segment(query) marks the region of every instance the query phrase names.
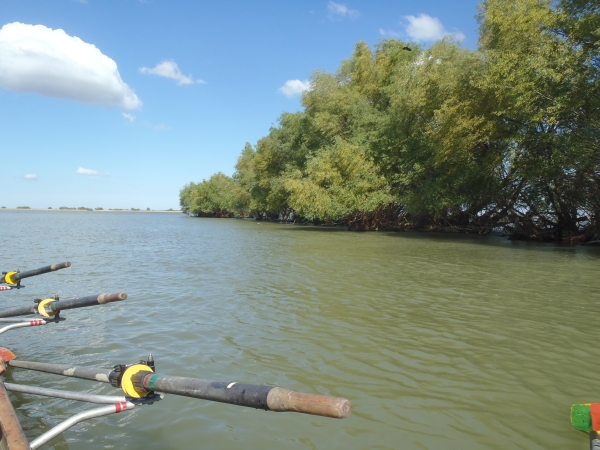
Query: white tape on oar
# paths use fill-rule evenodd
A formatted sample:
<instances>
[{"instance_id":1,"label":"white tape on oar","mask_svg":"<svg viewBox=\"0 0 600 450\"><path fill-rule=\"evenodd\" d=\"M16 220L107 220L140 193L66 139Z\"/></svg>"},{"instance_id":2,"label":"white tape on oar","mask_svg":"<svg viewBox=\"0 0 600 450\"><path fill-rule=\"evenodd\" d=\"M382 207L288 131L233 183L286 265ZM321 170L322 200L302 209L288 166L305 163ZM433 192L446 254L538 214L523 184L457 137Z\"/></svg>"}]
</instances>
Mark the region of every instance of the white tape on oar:
<instances>
[{"instance_id":1,"label":"white tape on oar","mask_svg":"<svg viewBox=\"0 0 600 450\"><path fill-rule=\"evenodd\" d=\"M229 389L238 382L233 382L231 383L226 387Z\"/></svg>"}]
</instances>

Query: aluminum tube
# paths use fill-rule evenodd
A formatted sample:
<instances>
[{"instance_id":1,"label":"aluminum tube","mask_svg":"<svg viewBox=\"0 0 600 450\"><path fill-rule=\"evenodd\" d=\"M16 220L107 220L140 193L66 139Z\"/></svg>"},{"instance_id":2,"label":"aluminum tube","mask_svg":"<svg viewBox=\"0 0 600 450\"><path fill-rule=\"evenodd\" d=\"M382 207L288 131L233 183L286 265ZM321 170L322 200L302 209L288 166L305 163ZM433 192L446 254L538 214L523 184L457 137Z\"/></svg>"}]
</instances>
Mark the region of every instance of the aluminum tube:
<instances>
[{"instance_id":1,"label":"aluminum tube","mask_svg":"<svg viewBox=\"0 0 600 450\"><path fill-rule=\"evenodd\" d=\"M33 319L27 318L0 318L0 323L16 323L20 322L22 323L26 322L28 323Z\"/></svg>"},{"instance_id":2,"label":"aluminum tube","mask_svg":"<svg viewBox=\"0 0 600 450\"><path fill-rule=\"evenodd\" d=\"M114 403L113 405L104 406L83 412L75 415L59 424L37 438L33 440L30 444L31 449L34 450L40 447L48 442L71 427L82 421L118 412L120 411L120 409L116 410ZM127 401L127 409L135 407L136 406L128 402Z\"/></svg>"},{"instance_id":3,"label":"aluminum tube","mask_svg":"<svg viewBox=\"0 0 600 450\"><path fill-rule=\"evenodd\" d=\"M31 326L30 323L30 321L29 321L25 323L18 323L6 326L0 329L0 334L2 334L12 329Z\"/></svg>"},{"instance_id":4,"label":"aluminum tube","mask_svg":"<svg viewBox=\"0 0 600 450\"><path fill-rule=\"evenodd\" d=\"M54 317L47 317L43 319L20 318L0 318L0 323L30 323L34 321L44 321L44 323L38 325L49 323L56 323L61 322L66 320L66 318Z\"/></svg>"},{"instance_id":5,"label":"aluminum tube","mask_svg":"<svg viewBox=\"0 0 600 450\"><path fill-rule=\"evenodd\" d=\"M106 404L113 404L126 401L127 400L125 396L113 396L89 394L81 392L65 391L55 389L43 388L35 386L28 386L10 383L4 383L6 390L13 392L18 392L28 394L39 395L51 397L95 403Z\"/></svg>"},{"instance_id":6,"label":"aluminum tube","mask_svg":"<svg viewBox=\"0 0 600 450\"><path fill-rule=\"evenodd\" d=\"M31 362L16 360L6 361L9 366L55 374L95 381L109 383L109 379L108 377L112 370L110 369L105 369L89 367L76 367L65 364L58 364Z\"/></svg>"}]
</instances>

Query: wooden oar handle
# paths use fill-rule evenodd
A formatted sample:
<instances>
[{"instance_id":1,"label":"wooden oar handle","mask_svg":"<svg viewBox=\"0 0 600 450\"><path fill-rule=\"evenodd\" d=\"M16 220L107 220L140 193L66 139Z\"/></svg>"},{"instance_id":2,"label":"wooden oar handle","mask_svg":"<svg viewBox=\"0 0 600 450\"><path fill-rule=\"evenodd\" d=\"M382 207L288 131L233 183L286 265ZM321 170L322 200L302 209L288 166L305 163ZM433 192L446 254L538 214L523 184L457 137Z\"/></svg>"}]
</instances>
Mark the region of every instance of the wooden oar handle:
<instances>
[{"instance_id":1,"label":"wooden oar handle","mask_svg":"<svg viewBox=\"0 0 600 450\"><path fill-rule=\"evenodd\" d=\"M59 263L51 266L51 271L54 271L59 270L65 268L67 268L71 266L71 263L69 262L62 262L64 263Z\"/></svg>"},{"instance_id":2,"label":"wooden oar handle","mask_svg":"<svg viewBox=\"0 0 600 450\"><path fill-rule=\"evenodd\" d=\"M102 294L97 297L97 300L99 304L103 304L117 301L121 301L127 299L127 294L124 292L117 292L119 293L106 294Z\"/></svg>"},{"instance_id":3,"label":"wooden oar handle","mask_svg":"<svg viewBox=\"0 0 600 450\"><path fill-rule=\"evenodd\" d=\"M337 397L310 394L292 391L279 387L275 387L268 392L267 400L267 404L270 410L282 412L286 411L297 412L335 418L345 418L350 415L352 407L351 403L348 399Z\"/></svg>"}]
</instances>

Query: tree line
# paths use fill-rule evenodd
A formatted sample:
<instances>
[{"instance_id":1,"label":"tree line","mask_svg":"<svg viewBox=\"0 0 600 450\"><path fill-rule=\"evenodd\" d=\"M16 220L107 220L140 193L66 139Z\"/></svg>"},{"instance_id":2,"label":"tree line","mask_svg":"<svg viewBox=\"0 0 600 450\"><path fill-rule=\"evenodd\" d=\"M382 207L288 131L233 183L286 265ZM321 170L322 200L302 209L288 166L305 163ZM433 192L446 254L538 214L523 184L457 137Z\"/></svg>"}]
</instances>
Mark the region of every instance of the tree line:
<instances>
[{"instance_id":1,"label":"tree line","mask_svg":"<svg viewBox=\"0 0 600 450\"><path fill-rule=\"evenodd\" d=\"M181 209L190 215L218 217L246 217L318 224L343 224L354 230L417 229L441 229L484 234L500 229L515 239L590 241L600 239L600 4L595 0L485 0L479 5L479 49L468 50L447 38L428 47L386 38L372 48L360 41L350 58L343 61L335 73L315 70L310 80L310 89L302 94L302 111L282 114L277 125L254 145L245 144L231 177L219 172L203 182L186 184L180 192Z\"/></svg>"}]
</instances>

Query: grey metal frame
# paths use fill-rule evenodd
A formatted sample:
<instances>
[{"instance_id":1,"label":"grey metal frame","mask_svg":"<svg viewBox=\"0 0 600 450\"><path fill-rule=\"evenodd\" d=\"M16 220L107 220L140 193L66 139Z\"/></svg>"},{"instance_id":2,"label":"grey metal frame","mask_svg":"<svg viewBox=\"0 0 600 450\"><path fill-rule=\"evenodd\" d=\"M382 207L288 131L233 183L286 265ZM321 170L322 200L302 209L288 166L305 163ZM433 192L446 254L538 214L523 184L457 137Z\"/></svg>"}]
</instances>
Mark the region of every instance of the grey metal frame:
<instances>
[{"instance_id":1,"label":"grey metal frame","mask_svg":"<svg viewBox=\"0 0 600 450\"><path fill-rule=\"evenodd\" d=\"M79 392L68 391L15 384L11 383L5 383L4 385L7 391L46 396L95 403L103 403L109 405L99 407L76 414L57 425L30 442L30 448L34 450L40 447L78 423L94 418L132 409L137 406L151 404L164 398L164 394L155 394L142 398L137 399L123 396L112 396L98 395Z\"/></svg>"},{"instance_id":2,"label":"grey metal frame","mask_svg":"<svg viewBox=\"0 0 600 450\"><path fill-rule=\"evenodd\" d=\"M84 411L74 415L50 429L29 443L31 450L37 449L75 425L83 421L132 409L137 406L151 404L164 398L164 394L154 394L139 399L123 396L116 396L98 395L79 392L67 391L8 383L3 383L7 391L73 400L107 405ZM25 327L44 325L65 320L64 318L52 318L42 319L6 318L0 318L0 323L12 323L0 329L0 334L13 329ZM38 322L33 326L32 321Z\"/></svg>"}]
</instances>

